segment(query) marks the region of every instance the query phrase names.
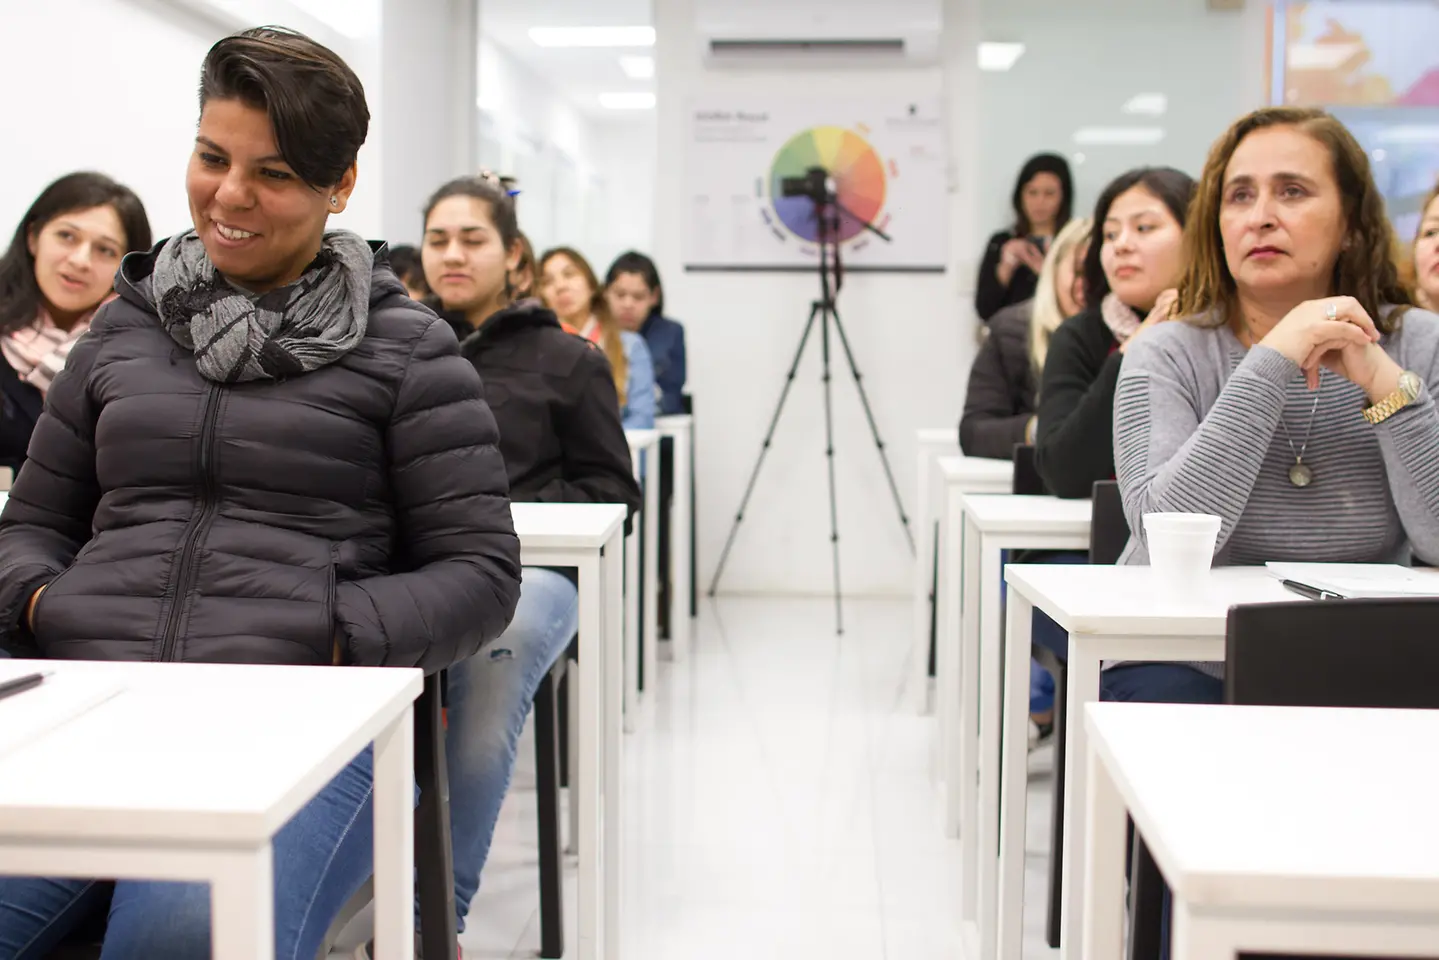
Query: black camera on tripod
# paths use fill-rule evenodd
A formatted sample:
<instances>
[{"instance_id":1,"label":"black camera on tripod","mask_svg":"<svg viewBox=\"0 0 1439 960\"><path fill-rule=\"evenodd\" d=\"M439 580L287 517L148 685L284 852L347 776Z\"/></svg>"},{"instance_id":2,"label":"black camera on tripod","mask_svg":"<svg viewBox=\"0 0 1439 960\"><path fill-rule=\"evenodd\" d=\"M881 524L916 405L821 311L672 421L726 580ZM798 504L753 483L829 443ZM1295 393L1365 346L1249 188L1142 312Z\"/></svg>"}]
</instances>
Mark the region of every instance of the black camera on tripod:
<instances>
[{"instance_id":1,"label":"black camera on tripod","mask_svg":"<svg viewBox=\"0 0 1439 960\"><path fill-rule=\"evenodd\" d=\"M833 202L836 196L835 191L831 189L828 172L820 167L809 167L802 176L781 178L781 195L786 198L806 197L819 206Z\"/></svg>"}]
</instances>

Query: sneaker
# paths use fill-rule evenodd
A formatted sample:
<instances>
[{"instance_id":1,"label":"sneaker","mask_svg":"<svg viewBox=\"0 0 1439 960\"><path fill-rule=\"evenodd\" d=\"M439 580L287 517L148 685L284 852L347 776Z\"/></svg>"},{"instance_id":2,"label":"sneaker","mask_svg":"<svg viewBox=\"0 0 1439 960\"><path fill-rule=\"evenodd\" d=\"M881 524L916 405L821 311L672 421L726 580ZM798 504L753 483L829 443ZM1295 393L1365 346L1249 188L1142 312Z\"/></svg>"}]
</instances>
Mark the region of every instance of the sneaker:
<instances>
[{"instance_id":1,"label":"sneaker","mask_svg":"<svg viewBox=\"0 0 1439 960\"><path fill-rule=\"evenodd\" d=\"M374 960L373 939L359 946L354 953L355 960ZM416 932L414 955L417 960L423 960L420 935ZM462 948L457 945L456 956L459 960L463 960Z\"/></svg>"},{"instance_id":2,"label":"sneaker","mask_svg":"<svg viewBox=\"0 0 1439 960\"><path fill-rule=\"evenodd\" d=\"M1054 731L1054 722L1041 724L1030 718L1028 725L1028 750L1032 752L1048 744L1053 737Z\"/></svg>"}]
</instances>

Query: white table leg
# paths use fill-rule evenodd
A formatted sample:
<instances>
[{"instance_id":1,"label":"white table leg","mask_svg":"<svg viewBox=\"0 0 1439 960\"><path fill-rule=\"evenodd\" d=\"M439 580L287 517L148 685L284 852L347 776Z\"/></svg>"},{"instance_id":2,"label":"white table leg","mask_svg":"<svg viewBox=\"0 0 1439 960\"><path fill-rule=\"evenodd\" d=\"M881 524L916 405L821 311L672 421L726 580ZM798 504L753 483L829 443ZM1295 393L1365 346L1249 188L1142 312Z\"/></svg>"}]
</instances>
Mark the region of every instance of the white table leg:
<instances>
[{"instance_id":1,"label":"white table leg","mask_svg":"<svg viewBox=\"0 0 1439 960\"><path fill-rule=\"evenodd\" d=\"M659 558L660 493L662 481L662 459L657 442L647 457L647 478L644 485L643 542L644 573L643 590L642 656L644 671L645 700L653 703L657 683L658 641L659 630L658 591L660 577Z\"/></svg>"},{"instance_id":2,"label":"white table leg","mask_svg":"<svg viewBox=\"0 0 1439 960\"><path fill-rule=\"evenodd\" d=\"M1122 948L1125 914L1124 881L1125 877L1126 811L1122 798L1107 768L1091 745L1084 762L1088 773L1088 810L1085 827L1087 835L1084 878L1087 894L1082 925L1084 957L1120 957Z\"/></svg>"},{"instance_id":3,"label":"white table leg","mask_svg":"<svg viewBox=\"0 0 1439 960\"><path fill-rule=\"evenodd\" d=\"M1002 960L1019 960L1022 954L1027 808L1029 677L1033 609L1028 600L1017 592L1008 596L1002 737L998 902L996 909L998 921L997 956ZM981 789L990 790L981 779Z\"/></svg>"},{"instance_id":4,"label":"white table leg","mask_svg":"<svg viewBox=\"0 0 1439 960\"><path fill-rule=\"evenodd\" d=\"M913 623L911 678L911 693L919 713L923 715L930 712L928 671L931 612L929 594L935 570L933 563L935 545L930 506L931 459L929 447L920 443L917 461L917 484L915 517L918 548L919 552L914 567L912 615ZM933 600L937 605L940 599L937 595Z\"/></svg>"},{"instance_id":5,"label":"white table leg","mask_svg":"<svg viewBox=\"0 0 1439 960\"><path fill-rule=\"evenodd\" d=\"M962 628L957 638L946 638L946 642L957 643L959 651L959 693L955 700L953 727L957 735L958 763L954 778L947 786L959 796L959 829L962 842L961 867L962 919L975 922L978 918L979 856L977 823L978 703L980 686L979 651L980 534L973 524L965 521L962 548L960 607ZM957 494L950 492L950 497L957 500Z\"/></svg>"},{"instance_id":6,"label":"white table leg","mask_svg":"<svg viewBox=\"0 0 1439 960\"><path fill-rule=\"evenodd\" d=\"M578 807L578 957L582 960L597 960L601 952L602 924L600 905L602 886L601 775L604 761L603 678L612 615L610 608L620 602L618 597L611 597L606 579L607 564L596 558L579 567L579 650L578 677L570 680L578 685L578 709L572 712L579 739L571 741L572 749L577 747L579 770L570 782L571 802Z\"/></svg>"},{"instance_id":7,"label":"white table leg","mask_svg":"<svg viewBox=\"0 0 1439 960\"><path fill-rule=\"evenodd\" d=\"M1197 916L1181 899L1175 898L1172 907L1171 960L1234 960L1238 953L1238 945L1223 919Z\"/></svg>"},{"instance_id":8,"label":"white table leg","mask_svg":"<svg viewBox=\"0 0 1439 960\"><path fill-rule=\"evenodd\" d=\"M273 865L271 844L267 843L251 851L218 851L213 855L214 875L211 884L212 932L212 955L215 960L273 960L275 947Z\"/></svg>"},{"instance_id":9,"label":"white table leg","mask_svg":"<svg viewBox=\"0 0 1439 960\"><path fill-rule=\"evenodd\" d=\"M987 540L981 542L979 605L980 692L978 770L976 789L978 796L978 820L965 822L976 824L980 887L978 895L981 956L995 957L998 919L996 898L998 879L1000 733L1002 717L1003 665L1004 661L1002 621L999 606L1002 578L1002 551Z\"/></svg>"},{"instance_id":10,"label":"white table leg","mask_svg":"<svg viewBox=\"0 0 1439 960\"><path fill-rule=\"evenodd\" d=\"M1099 700L1101 659L1093 652L1102 648L1102 640L1090 635L1070 633L1068 645L1066 731L1067 740L1065 804L1063 812L1063 847L1060 943L1061 958L1077 956L1082 932L1084 901L1084 826L1087 814L1087 732L1085 726L1085 706Z\"/></svg>"},{"instance_id":11,"label":"white table leg","mask_svg":"<svg viewBox=\"0 0 1439 960\"><path fill-rule=\"evenodd\" d=\"M966 700L967 685L976 673L966 674L964 640L967 616L964 571L970 557L960 494L947 490L941 521L939 567L941 576L937 586L936 600L939 616L936 637L936 689L938 700L940 769L945 791L945 834L951 838L960 836L964 813L963 771L966 758L964 738L972 730L965 722L965 707L975 705L972 699ZM967 900L973 887L963 888Z\"/></svg>"},{"instance_id":12,"label":"white table leg","mask_svg":"<svg viewBox=\"0 0 1439 960\"><path fill-rule=\"evenodd\" d=\"M604 739L600 805L602 814L600 851L603 859L601 894L603 960L620 960L620 910L622 874L621 824L623 812L622 721L619 715L623 681L619 659L621 630L618 578L621 574L620 537L618 532L605 552L604 563L607 569L603 577L611 603L607 634L613 640L606 650L602 726Z\"/></svg>"},{"instance_id":13,"label":"white table leg","mask_svg":"<svg viewBox=\"0 0 1439 960\"><path fill-rule=\"evenodd\" d=\"M689 607L691 567L691 530L690 526L692 477L690 451L692 426L675 431L673 449L676 480L674 487L670 543L671 590L669 598L670 610L670 654L672 660L679 661L687 654L691 639L692 624Z\"/></svg>"},{"instance_id":14,"label":"white table leg","mask_svg":"<svg viewBox=\"0 0 1439 960\"><path fill-rule=\"evenodd\" d=\"M373 798L374 835L374 914L376 952L379 957L412 960L414 947L415 911L413 820L414 816L414 741L413 708L407 706L402 715L375 739L373 746L374 793Z\"/></svg>"},{"instance_id":15,"label":"white table leg","mask_svg":"<svg viewBox=\"0 0 1439 960\"><path fill-rule=\"evenodd\" d=\"M639 518L636 516L631 534L623 540L625 588L623 592L623 678L622 701L623 732L634 733L638 706L640 620L640 599L643 588L639 577Z\"/></svg>"}]
</instances>

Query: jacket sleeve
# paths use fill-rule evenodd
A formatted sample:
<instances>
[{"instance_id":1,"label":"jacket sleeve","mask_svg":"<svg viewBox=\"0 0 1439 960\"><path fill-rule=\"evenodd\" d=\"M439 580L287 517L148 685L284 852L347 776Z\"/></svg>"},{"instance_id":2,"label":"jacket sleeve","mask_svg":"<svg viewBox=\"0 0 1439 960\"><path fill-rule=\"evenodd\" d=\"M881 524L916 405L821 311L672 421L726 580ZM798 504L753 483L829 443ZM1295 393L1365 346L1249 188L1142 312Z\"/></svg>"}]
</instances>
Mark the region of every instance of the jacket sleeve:
<instances>
[{"instance_id":1,"label":"jacket sleeve","mask_svg":"<svg viewBox=\"0 0 1439 960\"><path fill-rule=\"evenodd\" d=\"M1014 446L1025 443L1025 432L1033 410L1026 405L1016 406L1014 399L1023 389L1010 381L1017 373L1008 369L1000 342L1002 332L995 326L982 345L970 372L964 409L959 426L960 447L966 456L999 459L1011 459Z\"/></svg>"},{"instance_id":2,"label":"jacket sleeve","mask_svg":"<svg viewBox=\"0 0 1439 960\"><path fill-rule=\"evenodd\" d=\"M653 361L648 347L643 337L628 332L623 338L628 368L628 380L623 418L623 429L653 429L655 425L655 379Z\"/></svg>"},{"instance_id":3,"label":"jacket sleeve","mask_svg":"<svg viewBox=\"0 0 1439 960\"><path fill-rule=\"evenodd\" d=\"M89 383L103 339L102 322L98 317L95 325L75 345L63 370L52 384L29 446L28 458L15 481L0 519L0 630L18 627L32 592L64 571L91 537L94 514L100 498L96 467L95 428L99 412L89 393Z\"/></svg>"},{"instance_id":4,"label":"jacket sleeve","mask_svg":"<svg viewBox=\"0 0 1439 960\"><path fill-rule=\"evenodd\" d=\"M1075 320L1084 320L1084 314L1061 325L1052 338L1042 376L1036 434L1036 466L1044 482L1059 498L1089 498L1094 483L1114 477L1113 430L1113 404L1122 357L1118 350L1101 359L1084 342Z\"/></svg>"},{"instance_id":5,"label":"jacket sleeve","mask_svg":"<svg viewBox=\"0 0 1439 960\"><path fill-rule=\"evenodd\" d=\"M668 363L656 367L657 380L661 390L661 413L668 415L679 414L683 412L682 396L687 377L684 327L679 323L671 320L673 335L668 344Z\"/></svg>"},{"instance_id":6,"label":"jacket sleeve","mask_svg":"<svg viewBox=\"0 0 1439 960\"><path fill-rule=\"evenodd\" d=\"M629 516L633 516L641 504L641 492L633 473L629 448L618 414L617 394L606 362L600 353L590 352L572 376L577 389L570 403L556 415L555 427L563 457L563 475L542 486L534 498L540 502L594 503L618 503L627 506Z\"/></svg>"},{"instance_id":7,"label":"jacket sleeve","mask_svg":"<svg viewBox=\"0 0 1439 960\"><path fill-rule=\"evenodd\" d=\"M989 241L979 271L976 283L975 308L982 321L988 322L991 317L1005 306L1007 288L999 282L996 272L1000 262L1002 246L1011 238L1008 233L1002 232L992 236Z\"/></svg>"},{"instance_id":8,"label":"jacket sleeve","mask_svg":"<svg viewBox=\"0 0 1439 960\"><path fill-rule=\"evenodd\" d=\"M498 431L475 369L459 355L455 339L443 321L435 319L418 340L400 385L386 436L388 468L396 515L398 572L338 585L336 614L349 664L418 667L432 673L470 656L506 630L521 592L520 548L509 510L507 473L498 447Z\"/></svg>"}]
</instances>

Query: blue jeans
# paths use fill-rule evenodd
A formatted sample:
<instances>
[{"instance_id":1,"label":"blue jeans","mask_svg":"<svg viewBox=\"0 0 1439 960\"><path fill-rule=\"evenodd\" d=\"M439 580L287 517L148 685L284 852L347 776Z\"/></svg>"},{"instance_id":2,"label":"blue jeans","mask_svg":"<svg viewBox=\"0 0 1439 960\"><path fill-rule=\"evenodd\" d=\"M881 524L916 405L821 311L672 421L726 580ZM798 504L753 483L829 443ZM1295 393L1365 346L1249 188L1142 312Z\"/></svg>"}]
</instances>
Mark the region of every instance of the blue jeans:
<instances>
[{"instance_id":1,"label":"blue jeans","mask_svg":"<svg viewBox=\"0 0 1439 960\"><path fill-rule=\"evenodd\" d=\"M540 681L568 646L578 627L578 593L576 585L563 575L547 568L525 567L522 574L522 591L514 618L505 633L474 656L450 668L448 676L448 724L446 742L458 930L463 931L472 899L478 890L480 875L488 856L500 810L510 784L516 760L518 743Z\"/></svg>"},{"instance_id":2,"label":"blue jeans","mask_svg":"<svg viewBox=\"0 0 1439 960\"><path fill-rule=\"evenodd\" d=\"M1194 704L1219 704L1223 702L1223 681L1189 666L1177 663L1152 662L1127 664L1101 671L1101 701Z\"/></svg>"},{"instance_id":3,"label":"blue jeans","mask_svg":"<svg viewBox=\"0 0 1439 960\"><path fill-rule=\"evenodd\" d=\"M368 746L277 833L273 840L275 955L278 960L313 960L332 921L373 871L372 752ZM211 955L210 885L198 883L121 880L114 885L101 960L207 960ZM0 877L0 960L33 960L44 957L104 899L102 880Z\"/></svg>"}]
</instances>

